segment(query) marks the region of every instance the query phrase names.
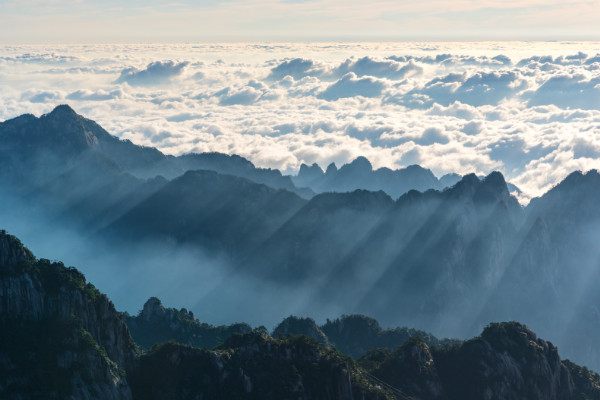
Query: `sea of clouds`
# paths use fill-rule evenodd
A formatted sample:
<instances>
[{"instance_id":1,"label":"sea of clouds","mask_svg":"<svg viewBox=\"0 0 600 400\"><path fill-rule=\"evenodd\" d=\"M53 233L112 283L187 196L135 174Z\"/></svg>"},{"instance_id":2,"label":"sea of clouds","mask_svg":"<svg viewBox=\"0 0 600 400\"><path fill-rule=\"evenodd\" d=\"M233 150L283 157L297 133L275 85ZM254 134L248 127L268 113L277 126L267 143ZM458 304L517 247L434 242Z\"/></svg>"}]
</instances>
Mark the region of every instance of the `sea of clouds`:
<instances>
[{"instance_id":1,"label":"sea of clouds","mask_svg":"<svg viewBox=\"0 0 600 400\"><path fill-rule=\"evenodd\" d=\"M68 103L79 113L100 123L108 132L138 144L156 147L168 154L214 151L243 155L260 167L276 168L293 175L303 163L325 166L334 161L338 166L364 155L377 167L398 168L417 163L441 175L448 172L486 174L497 169L521 189L520 200L525 203L552 187L572 171L600 168L600 43L548 42L485 42L481 43L283 44L232 44L9 46L0 47L0 121L25 113L44 114L59 104Z\"/></svg>"}]
</instances>

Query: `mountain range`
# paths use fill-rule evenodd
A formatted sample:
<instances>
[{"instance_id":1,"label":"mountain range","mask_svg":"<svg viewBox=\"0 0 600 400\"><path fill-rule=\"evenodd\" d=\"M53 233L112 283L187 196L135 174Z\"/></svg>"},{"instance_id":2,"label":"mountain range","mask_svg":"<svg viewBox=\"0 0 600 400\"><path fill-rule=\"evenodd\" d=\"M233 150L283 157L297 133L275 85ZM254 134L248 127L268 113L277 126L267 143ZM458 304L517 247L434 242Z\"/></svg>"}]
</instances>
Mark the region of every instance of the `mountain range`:
<instances>
[{"instance_id":1,"label":"mountain range","mask_svg":"<svg viewBox=\"0 0 600 400\"><path fill-rule=\"evenodd\" d=\"M118 139L67 106L61 106L40 118L27 114L0 124L0 221L55 259L78 254L77 264L96 277L104 276L110 283L110 295L117 301L142 302L131 293L139 287L160 288L160 297L185 297L193 311L239 319L280 318L293 312L322 320L333 315L362 314L373 316L385 326L415 326L441 337L471 337L493 321L519 320L554 342L570 359L600 370L600 347L595 339L600 328L599 267L600 256L596 242L600 229L600 176L597 171L575 172L547 193L523 208L500 172L493 172L485 177L452 175L439 179L418 165L397 171L373 169L364 157L340 168L303 167L296 177L285 176L276 170L260 169L241 157L213 153L171 156ZM182 264L195 273L213 268L201 278L182 277L185 282L170 286L166 283ZM158 267L150 269L157 251L164 255Z\"/></svg>"},{"instance_id":2,"label":"mountain range","mask_svg":"<svg viewBox=\"0 0 600 400\"><path fill-rule=\"evenodd\" d=\"M479 336L468 341L443 344L427 342L418 334L406 339L396 347L371 350L356 360L341 353L332 346L296 332L311 321L287 319L277 328L280 332L272 336L262 327L252 329L240 324L228 332L198 323L188 310L165 310L158 299L150 299L136 319L147 324L137 326L138 334L158 328L169 320L170 330L191 333L189 328L221 333L214 348L200 348L172 341L155 345L148 351L141 349L133 340L127 325L132 324L131 317L118 313L109 298L100 292L75 268L35 257L18 239L1 230L0 238L0 397L11 400L32 399L124 399L282 399L286 398L346 400L355 399L573 399L600 399L600 376L567 360L561 360L555 345L539 338L524 325L515 322L490 324ZM398 335L392 331L384 332L366 318L347 317L324 324L322 331L339 341L358 327L359 337L363 341L370 337L364 333L365 322L378 337Z\"/></svg>"}]
</instances>

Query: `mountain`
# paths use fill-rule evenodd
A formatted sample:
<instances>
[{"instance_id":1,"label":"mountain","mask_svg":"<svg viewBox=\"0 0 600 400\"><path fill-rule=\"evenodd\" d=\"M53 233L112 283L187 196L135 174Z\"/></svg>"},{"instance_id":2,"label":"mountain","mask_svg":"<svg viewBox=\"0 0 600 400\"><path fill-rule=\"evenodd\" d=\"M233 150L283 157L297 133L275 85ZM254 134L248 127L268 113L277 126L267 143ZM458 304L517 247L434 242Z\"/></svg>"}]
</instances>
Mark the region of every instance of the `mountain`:
<instances>
[{"instance_id":1,"label":"mountain","mask_svg":"<svg viewBox=\"0 0 600 400\"><path fill-rule=\"evenodd\" d=\"M19 172L18 165L26 165L34 172L47 168L54 169L85 153L93 152L105 159L116 167L141 179L149 179L161 175L169 180L189 170L204 169L244 177L259 183L264 183L275 188L297 191L289 177L285 177L277 170L255 168L252 163L241 157L216 153L188 154L178 157L165 155L155 148L136 145L128 140L121 140L111 135L94 121L84 118L67 105L59 105L53 111L38 118L28 114L0 123L0 137L2 141L0 149L5 165L17 164L11 168L11 172ZM310 191L302 190L305 195L310 196Z\"/></svg>"},{"instance_id":2,"label":"mountain","mask_svg":"<svg viewBox=\"0 0 600 400\"><path fill-rule=\"evenodd\" d=\"M302 184L315 185L321 181L344 193L321 193L305 200L278 171L260 170L240 157L211 154L174 157L115 138L93 122L78 115L67 106L62 106L39 118L27 115L0 123L0 220L38 246L44 246L46 257L67 259L102 281L102 287L129 310L156 293L174 302L173 295L191 305L195 314L220 323L248 318L250 323L275 325L280 315L311 315L318 320L342 314L370 314L385 326L417 326L440 337L471 337L494 320L520 320L557 344L568 357L594 368L600 368L600 347L592 337L600 328L598 250L595 241L600 230L600 175L595 171L574 173L550 191L523 208L511 194L512 189L498 171L484 177L468 174L446 189L409 190L395 200L384 191L352 190L356 182L381 185L378 176L401 176L397 171L374 170L365 157L340 168L330 165L324 173L318 166L302 167ZM420 177L412 183L436 183L430 172L414 167ZM460 177L451 175L438 182L451 183ZM394 188L405 182L398 178Z\"/></svg>"},{"instance_id":3,"label":"mountain","mask_svg":"<svg viewBox=\"0 0 600 400\"><path fill-rule=\"evenodd\" d=\"M429 189L436 189L440 190L446 187L451 186L460 180L460 176L456 174L448 174L439 179L435 177L431 171L414 164L403 169L393 170L387 168L373 169L371 163L364 157L358 157L353 161L337 169L334 164L330 165L325 172L316 164L309 166L302 164L297 175L291 178L298 187L307 187L317 193L330 192L349 192L360 189L374 191L383 191L393 198L397 198L403 194L411 190L425 191Z\"/></svg>"},{"instance_id":4,"label":"mountain","mask_svg":"<svg viewBox=\"0 0 600 400\"><path fill-rule=\"evenodd\" d=\"M261 276L282 280L289 283L300 280L318 280L327 278L333 266L353 249L393 204L393 200L382 191L376 192L358 190L350 193L326 193L315 196L284 223L254 251L251 257L242 262L246 268L252 268Z\"/></svg>"},{"instance_id":5,"label":"mountain","mask_svg":"<svg viewBox=\"0 0 600 400\"><path fill-rule=\"evenodd\" d=\"M195 399L199 398L222 399L281 399L290 398L336 400L365 399L394 399L390 392L363 378L354 361L303 336L284 339L274 339L264 333L254 332L246 335L233 335L218 349L211 351L170 343L158 347L141 357L140 370L132 377L134 398L150 400L155 399Z\"/></svg>"},{"instance_id":6,"label":"mountain","mask_svg":"<svg viewBox=\"0 0 600 400\"><path fill-rule=\"evenodd\" d=\"M284 338L288 336L304 335L324 345L334 347L343 354L357 358L374 349L380 348L395 349L411 338L418 337L425 341L429 346L437 346L460 343L459 339L439 339L427 332L405 327L399 327L391 329L383 329L376 320L362 315L345 315L339 318L331 320L320 326L311 318L303 318L292 316L287 317L274 328L272 334L273 338ZM212 349L223 343L232 335L252 332L250 325L240 323L224 326L214 326L199 322L190 311L184 308L180 310L164 307L159 299L153 297L148 300L137 316L124 313L124 319L136 343L148 349L157 344L172 341L191 346Z\"/></svg>"},{"instance_id":7,"label":"mountain","mask_svg":"<svg viewBox=\"0 0 600 400\"><path fill-rule=\"evenodd\" d=\"M299 209L305 204L305 200L291 192L276 189L241 178L229 175L224 175L211 171L188 171L183 175L167 183L159 190L138 204L107 228L106 235L129 241L148 239L173 239L180 243L192 243L214 251L225 251L232 255L243 254L259 245L269 237Z\"/></svg>"},{"instance_id":8,"label":"mountain","mask_svg":"<svg viewBox=\"0 0 600 400\"><path fill-rule=\"evenodd\" d=\"M506 184L501 174L493 173L481 181L475 175L467 175L456 185L442 192L430 191L424 193L410 192L400 198L360 246L338 263L334 276L341 277L340 281L324 285L323 294L325 299L347 294L346 282L362 281L362 287L352 290L351 295L358 312L377 310L375 317L387 323L400 320L414 326L421 326L434 331L442 331L453 337L465 336L466 314L459 318L453 310L469 313L478 308L488 292L502 276L511 252L511 242L519 227L522 210L517 202L508 192ZM391 293L402 293L402 301L398 301ZM371 266L367 271L365 265Z\"/></svg>"},{"instance_id":9,"label":"mountain","mask_svg":"<svg viewBox=\"0 0 600 400\"><path fill-rule=\"evenodd\" d=\"M137 316L124 315L124 319L136 343L148 349L157 344L173 341L191 346L211 349L221 344L229 337L234 334L250 333L252 329L246 324L240 323L227 326L212 326L208 324L199 322L194 316L192 312L185 309L164 308L159 299L153 297L148 300L141 311Z\"/></svg>"},{"instance_id":10,"label":"mountain","mask_svg":"<svg viewBox=\"0 0 600 400\"><path fill-rule=\"evenodd\" d=\"M515 322L490 324L480 336L454 346L432 348L418 338L410 340L394 351L373 351L359 360L359 364L376 378L394 388L395 393L403 393L406 398L429 399L499 399L597 399L600 395L600 376L573 364L569 360L561 361L556 348L553 344L538 338L535 333L523 325Z\"/></svg>"},{"instance_id":11,"label":"mountain","mask_svg":"<svg viewBox=\"0 0 600 400\"><path fill-rule=\"evenodd\" d=\"M238 334L229 337L219 349L212 351L176 344L166 344L140 356L121 315L116 311L107 297L96 290L76 269L46 260L38 260L14 237L0 230L0 397L6 399L133 399L176 398L180 399L217 398L279 399L300 396L307 399L346 399L357 398L374 399L391 398L385 391L358 377L353 361L332 350L304 338L275 340L259 330L242 335ZM151 302L144 317L152 318L158 304Z\"/></svg>"},{"instance_id":12,"label":"mountain","mask_svg":"<svg viewBox=\"0 0 600 400\"><path fill-rule=\"evenodd\" d=\"M127 140L120 140L107 132L98 124L77 114L67 105L61 105L49 113L38 118L28 114L0 123L0 183L4 189L2 195L9 196L11 201L31 205L36 208L43 204L44 212L53 218L70 219L78 226L91 230L102 228L159 188L169 179L177 177L189 170L202 169L241 176L258 183L265 183L277 189L285 189L310 198L313 194L309 190L296 188L289 177L285 177L277 170L259 169L243 158L214 153L200 154L190 154L178 157L168 156L154 148L135 145Z\"/></svg>"},{"instance_id":13,"label":"mountain","mask_svg":"<svg viewBox=\"0 0 600 400\"><path fill-rule=\"evenodd\" d=\"M293 316L289 316L282 321L273 331L272 336L275 337L284 337L290 335L303 335L316 341L322 344L328 345L329 341L327 337L324 333L312 318L301 318Z\"/></svg>"},{"instance_id":14,"label":"mountain","mask_svg":"<svg viewBox=\"0 0 600 400\"><path fill-rule=\"evenodd\" d=\"M329 342L333 344L342 353L357 358L374 349L394 349L400 346L408 340L417 337L424 341L430 346L438 346L458 343L461 341L449 339L439 339L429 333L416 329L404 327L400 327L388 329L383 329L375 319L360 315L345 315L340 318L329 320L321 327Z\"/></svg>"},{"instance_id":15,"label":"mountain","mask_svg":"<svg viewBox=\"0 0 600 400\"><path fill-rule=\"evenodd\" d=\"M129 334L127 327L108 298L97 291L78 270L45 260L38 260L14 237L0 230L0 397L10 399L47 398L108 399L131 399L131 392L126 379L126 370L132 369L137 362L135 345Z\"/></svg>"},{"instance_id":16,"label":"mountain","mask_svg":"<svg viewBox=\"0 0 600 400\"><path fill-rule=\"evenodd\" d=\"M307 199L313 197L315 193L311 190L303 186L295 186L291 177L282 175L280 171L276 169L268 169L256 168L251 162L244 158L237 155L229 155L218 153L191 153L180 156L171 158L180 169L183 172L191 170L211 170L223 174L232 175L248 179L254 182L263 184L276 189L283 189L297 194L301 197Z\"/></svg>"},{"instance_id":17,"label":"mountain","mask_svg":"<svg viewBox=\"0 0 600 400\"><path fill-rule=\"evenodd\" d=\"M394 350L376 349L356 361L303 335L273 338L262 327L246 333L234 333L215 349L209 350L171 342L155 346L148 352L140 354L130 335L122 315L116 311L108 298L95 289L74 267L67 268L60 263L38 259L16 238L0 230L0 397L8 399L171 399L276 399L289 398L342 400L415 398L432 399L600 399L600 376L569 361L562 361L555 346L537 337L534 332L519 323L498 323L489 325L479 337L452 345L431 347L419 337L413 337ZM186 310L165 310L157 299L150 299L138 318L160 323L164 321L190 327L196 319ZM332 322L326 330L343 331L347 320Z\"/></svg>"},{"instance_id":18,"label":"mountain","mask_svg":"<svg viewBox=\"0 0 600 400\"><path fill-rule=\"evenodd\" d=\"M600 365L600 350L587 335L600 330L600 313L598 309L600 298L597 288L600 283L600 252L595 244L600 231L600 212L597 207L600 196L600 175L596 170L585 173L575 172L540 198L534 199L526 209L526 216L516 241L514 255L499 286L490 297L489 306L481 312L486 314L490 308L497 310L499 317L510 314L517 318L527 315L536 317L529 320L538 324L540 332L553 334L555 342L572 358L586 361L587 365L594 366ZM506 293L514 294L507 298Z\"/></svg>"}]
</instances>

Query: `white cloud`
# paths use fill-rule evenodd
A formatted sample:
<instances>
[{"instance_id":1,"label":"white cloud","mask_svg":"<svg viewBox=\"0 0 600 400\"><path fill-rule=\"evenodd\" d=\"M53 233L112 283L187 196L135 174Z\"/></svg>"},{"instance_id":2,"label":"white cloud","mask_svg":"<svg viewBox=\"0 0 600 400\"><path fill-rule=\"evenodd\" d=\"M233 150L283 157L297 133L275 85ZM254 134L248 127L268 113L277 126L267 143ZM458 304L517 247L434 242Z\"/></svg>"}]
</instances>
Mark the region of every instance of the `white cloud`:
<instances>
[{"instance_id":1,"label":"white cloud","mask_svg":"<svg viewBox=\"0 0 600 400\"><path fill-rule=\"evenodd\" d=\"M365 97L379 97L387 85L382 81L370 77L358 78L354 72L349 72L336 82L329 86L317 96L320 98L332 101L344 98L360 96Z\"/></svg>"},{"instance_id":2,"label":"white cloud","mask_svg":"<svg viewBox=\"0 0 600 400\"><path fill-rule=\"evenodd\" d=\"M195 151L216 151L241 154L259 166L277 168L289 173L296 172L301 163L342 164L362 155L368 157L374 167L399 168L416 162L440 175L449 172L486 174L497 168L523 190L522 201L540 194L576 169L586 170L600 166L600 98L600 60L593 44L491 43L465 45L444 43L366 44L357 45L337 43L306 45L129 45L0 47L0 121L25 113L41 114L50 111L55 105L66 102L116 135L173 154Z\"/></svg>"},{"instance_id":3,"label":"white cloud","mask_svg":"<svg viewBox=\"0 0 600 400\"><path fill-rule=\"evenodd\" d=\"M147 65L147 67L143 69L132 67L127 68L122 71L115 83L121 83L126 82L133 86L142 85L154 85L166 82L175 77L181 75L185 67L188 66L189 62L183 62L177 63L173 61L156 61Z\"/></svg>"}]
</instances>

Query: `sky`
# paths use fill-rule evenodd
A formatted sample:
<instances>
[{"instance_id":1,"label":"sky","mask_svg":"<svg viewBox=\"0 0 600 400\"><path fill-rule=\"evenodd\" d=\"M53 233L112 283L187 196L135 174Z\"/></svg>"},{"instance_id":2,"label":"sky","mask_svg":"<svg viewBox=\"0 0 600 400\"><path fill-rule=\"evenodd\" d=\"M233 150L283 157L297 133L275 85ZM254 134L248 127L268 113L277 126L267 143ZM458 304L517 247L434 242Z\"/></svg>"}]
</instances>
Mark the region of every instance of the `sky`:
<instances>
[{"instance_id":1,"label":"sky","mask_svg":"<svg viewBox=\"0 0 600 400\"><path fill-rule=\"evenodd\" d=\"M468 40L600 40L600 0L518 0L491 1L487 0L376 0L372 1L356 0L216 0L167 2L162 0L0 0L0 44L152 42L214 42L351 41Z\"/></svg>"}]
</instances>

